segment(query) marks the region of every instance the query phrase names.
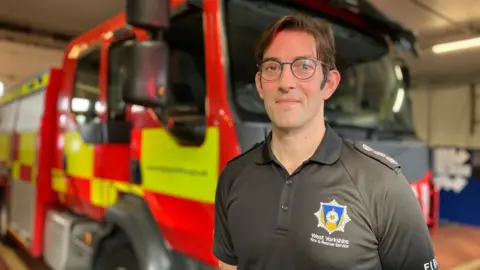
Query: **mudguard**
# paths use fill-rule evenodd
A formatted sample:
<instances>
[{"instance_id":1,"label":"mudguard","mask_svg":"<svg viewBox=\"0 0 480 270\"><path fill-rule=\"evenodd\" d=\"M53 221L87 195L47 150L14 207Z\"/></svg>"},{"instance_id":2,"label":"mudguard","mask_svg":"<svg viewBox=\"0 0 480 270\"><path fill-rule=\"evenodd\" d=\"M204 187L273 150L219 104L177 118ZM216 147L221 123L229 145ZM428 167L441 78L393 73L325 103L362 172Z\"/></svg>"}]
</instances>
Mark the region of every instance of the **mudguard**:
<instances>
[{"instance_id":1,"label":"mudguard","mask_svg":"<svg viewBox=\"0 0 480 270\"><path fill-rule=\"evenodd\" d=\"M171 260L167 249L164 243L163 237L157 226L155 221L145 201L140 197L133 195L125 195L106 211L104 218L105 222L115 225L122 229L127 236L134 249L134 251L138 258L142 270L167 270L171 269Z\"/></svg>"}]
</instances>

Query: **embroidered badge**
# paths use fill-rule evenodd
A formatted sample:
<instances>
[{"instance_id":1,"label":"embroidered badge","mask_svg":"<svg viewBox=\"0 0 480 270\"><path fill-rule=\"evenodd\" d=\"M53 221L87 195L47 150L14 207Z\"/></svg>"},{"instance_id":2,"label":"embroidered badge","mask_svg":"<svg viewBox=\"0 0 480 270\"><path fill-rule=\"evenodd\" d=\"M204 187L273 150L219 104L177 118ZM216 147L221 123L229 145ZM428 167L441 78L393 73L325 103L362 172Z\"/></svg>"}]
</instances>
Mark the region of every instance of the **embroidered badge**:
<instances>
[{"instance_id":1,"label":"embroidered badge","mask_svg":"<svg viewBox=\"0 0 480 270\"><path fill-rule=\"evenodd\" d=\"M344 232L346 224L351 220L347 213L347 206L340 205L335 199L328 203L320 202L320 208L315 214L318 220L318 226L323 228L330 234L336 231Z\"/></svg>"}]
</instances>

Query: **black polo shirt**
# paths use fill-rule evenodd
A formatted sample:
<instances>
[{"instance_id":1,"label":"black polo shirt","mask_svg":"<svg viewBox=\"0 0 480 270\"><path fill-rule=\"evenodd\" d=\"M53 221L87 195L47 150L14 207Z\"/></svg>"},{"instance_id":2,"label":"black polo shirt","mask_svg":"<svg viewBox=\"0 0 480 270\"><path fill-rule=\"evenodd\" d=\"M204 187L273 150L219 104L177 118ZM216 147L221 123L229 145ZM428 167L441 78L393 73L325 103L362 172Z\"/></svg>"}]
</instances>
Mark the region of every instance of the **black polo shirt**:
<instances>
[{"instance_id":1,"label":"black polo shirt","mask_svg":"<svg viewBox=\"0 0 480 270\"><path fill-rule=\"evenodd\" d=\"M418 202L409 184L402 174L399 166L393 159L363 144L344 141L327 125L326 134L316 153L290 176L270 150L270 138L229 162L220 177L217 188L214 245L213 251L219 260L243 270L342 269L385 269L426 270L437 269L431 239Z\"/></svg>"}]
</instances>

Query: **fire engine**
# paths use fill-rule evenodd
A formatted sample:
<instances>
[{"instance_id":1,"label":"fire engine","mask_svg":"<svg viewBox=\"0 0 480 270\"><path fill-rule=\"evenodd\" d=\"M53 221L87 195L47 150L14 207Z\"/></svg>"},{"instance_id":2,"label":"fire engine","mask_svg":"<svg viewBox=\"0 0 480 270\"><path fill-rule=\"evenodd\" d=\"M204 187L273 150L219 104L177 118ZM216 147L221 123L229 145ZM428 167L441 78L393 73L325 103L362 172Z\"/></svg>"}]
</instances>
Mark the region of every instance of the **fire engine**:
<instances>
[{"instance_id":1,"label":"fire engine","mask_svg":"<svg viewBox=\"0 0 480 270\"><path fill-rule=\"evenodd\" d=\"M7 196L2 208L2 237L12 239L33 257L41 257L53 270L74 269L214 269L218 263L212 253L214 215L214 197L218 175L228 161L265 138L270 126L262 101L256 93L254 78L257 69L254 57L254 44L261 31L282 16L299 12L328 20L334 28L337 51L337 64L343 78L338 89L325 108L327 120L343 138L362 141L394 158L403 165L403 170L419 200L428 226L433 230L437 225L438 195L433 188L429 160L429 148L414 135L408 91L409 72L393 52L416 54L414 35L386 17L365 1L253 0L206 1L182 0L128 0L125 11L72 40L66 48L62 67L49 69L6 91L0 98L0 163L2 176L8 180Z\"/></svg>"}]
</instances>

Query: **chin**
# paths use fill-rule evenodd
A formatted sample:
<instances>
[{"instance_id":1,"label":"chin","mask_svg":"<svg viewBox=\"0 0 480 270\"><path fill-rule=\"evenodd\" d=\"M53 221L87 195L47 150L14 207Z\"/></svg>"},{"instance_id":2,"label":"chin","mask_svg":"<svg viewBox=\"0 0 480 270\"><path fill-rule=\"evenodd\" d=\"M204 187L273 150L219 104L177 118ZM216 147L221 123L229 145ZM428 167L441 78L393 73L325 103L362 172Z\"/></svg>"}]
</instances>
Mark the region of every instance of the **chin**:
<instances>
[{"instance_id":1,"label":"chin","mask_svg":"<svg viewBox=\"0 0 480 270\"><path fill-rule=\"evenodd\" d=\"M303 126L304 123L298 119L290 121L285 121L287 120L283 119L279 121L272 121L273 124L279 129L286 130L290 130L297 129Z\"/></svg>"},{"instance_id":2,"label":"chin","mask_svg":"<svg viewBox=\"0 0 480 270\"><path fill-rule=\"evenodd\" d=\"M284 130L295 129L297 129L301 127L305 124L306 120L303 114L299 112L278 112L272 113L272 111L269 112L267 111L272 123L276 128Z\"/></svg>"}]
</instances>

